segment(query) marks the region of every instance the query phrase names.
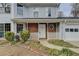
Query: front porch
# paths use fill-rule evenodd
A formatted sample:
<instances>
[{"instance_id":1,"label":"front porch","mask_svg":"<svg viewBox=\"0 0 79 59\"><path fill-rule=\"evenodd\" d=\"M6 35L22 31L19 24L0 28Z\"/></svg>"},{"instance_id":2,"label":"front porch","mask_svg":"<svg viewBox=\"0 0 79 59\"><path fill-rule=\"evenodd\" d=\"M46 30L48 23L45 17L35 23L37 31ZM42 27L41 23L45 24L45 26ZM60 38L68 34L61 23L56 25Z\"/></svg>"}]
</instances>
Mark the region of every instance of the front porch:
<instances>
[{"instance_id":1,"label":"front porch","mask_svg":"<svg viewBox=\"0 0 79 59\"><path fill-rule=\"evenodd\" d=\"M25 30L29 30L30 32L30 39L39 39L37 40L42 39L59 39L59 22L56 22L52 23L16 23L16 33L17 35L20 31Z\"/></svg>"}]
</instances>

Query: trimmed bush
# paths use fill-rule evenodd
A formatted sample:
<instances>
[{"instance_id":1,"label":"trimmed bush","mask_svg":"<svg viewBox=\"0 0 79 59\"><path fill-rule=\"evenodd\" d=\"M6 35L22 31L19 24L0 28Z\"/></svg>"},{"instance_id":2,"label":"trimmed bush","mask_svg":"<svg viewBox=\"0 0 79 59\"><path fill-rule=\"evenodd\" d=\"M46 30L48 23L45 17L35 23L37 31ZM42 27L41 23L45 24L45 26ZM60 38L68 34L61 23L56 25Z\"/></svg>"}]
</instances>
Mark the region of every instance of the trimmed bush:
<instances>
[{"instance_id":1,"label":"trimmed bush","mask_svg":"<svg viewBox=\"0 0 79 59\"><path fill-rule=\"evenodd\" d=\"M5 33L5 39L11 42L12 41L14 41L14 33L13 32L9 32L9 31Z\"/></svg>"},{"instance_id":2,"label":"trimmed bush","mask_svg":"<svg viewBox=\"0 0 79 59\"><path fill-rule=\"evenodd\" d=\"M51 39L53 40L48 40L49 43L60 46L71 48L78 48L78 47L71 44L70 43L63 40L55 39Z\"/></svg>"},{"instance_id":3,"label":"trimmed bush","mask_svg":"<svg viewBox=\"0 0 79 59\"><path fill-rule=\"evenodd\" d=\"M66 56L72 56L74 52L69 49L63 48L61 51L61 55Z\"/></svg>"},{"instance_id":4,"label":"trimmed bush","mask_svg":"<svg viewBox=\"0 0 79 59\"><path fill-rule=\"evenodd\" d=\"M60 51L56 49L49 49L48 51L49 55L57 56L60 55Z\"/></svg>"},{"instance_id":5,"label":"trimmed bush","mask_svg":"<svg viewBox=\"0 0 79 59\"><path fill-rule=\"evenodd\" d=\"M28 40L30 36L30 32L26 30L25 31L21 31L20 34L21 38L23 42L23 43L27 41Z\"/></svg>"},{"instance_id":6,"label":"trimmed bush","mask_svg":"<svg viewBox=\"0 0 79 59\"><path fill-rule=\"evenodd\" d=\"M48 54L52 56L52 55L55 56L78 56L79 54L75 52L70 50L71 49L63 48L62 50L54 49L48 49Z\"/></svg>"}]
</instances>

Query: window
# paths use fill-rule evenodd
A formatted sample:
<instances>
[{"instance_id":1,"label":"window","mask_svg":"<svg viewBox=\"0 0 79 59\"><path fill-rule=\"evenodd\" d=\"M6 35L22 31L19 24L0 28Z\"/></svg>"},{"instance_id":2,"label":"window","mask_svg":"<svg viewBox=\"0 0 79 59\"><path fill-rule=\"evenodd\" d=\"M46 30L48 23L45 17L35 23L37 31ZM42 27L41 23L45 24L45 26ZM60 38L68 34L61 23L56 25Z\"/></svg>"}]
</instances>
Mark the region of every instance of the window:
<instances>
[{"instance_id":1,"label":"window","mask_svg":"<svg viewBox=\"0 0 79 59\"><path fill-rule=\"evenodd\" d=\"M5 7L5 13L10 13L10 7Z\"/></svg>"},{"instance_id":2,"label":"window","mask_svg":"<svg viewBox=\"0 0 79 59\"><path fill-rule=\"evenodd\" d=\"M28 30L31 32L38 32L38 23L28 23Z\"/></svg>"},{"instance_id":3,"label":"window","mask_svg":"<svg viewBox=\"0 0 79 59\"><path fill-rule=\"evenodd\" d=\"M23 15L23 6L21 4L17 4L17 14L19 15Z\"/></svg>"},{"instance_id":4,"label":"window","mask_svg":"<svg viewBox=\"0 0 79 59\"><path fill-rule=\"evenodd\" d=\"M56 32L56 23L48 23L48 32Z\"/></svg>"},{"instance_id":5,"label":"window","mask_svg":"<svg viewBox=\"0 0 79 59\"><path fill-rule=\"evenodd\" d=\"M38 18L38 11L34 11L34 18Z\"/></svg>"},{"instance_id":6,"label":"window","mask_svg":"<svg viewBox=\"0 0 79 59\"><path fill-rule=\"evenodd\" d=\"M48 8L48 17L51 17L51 8Z\"/></svg>"},{"instance_id":7,"label":"window","mask_svg":"<svg viewBox=\"0 0 79 59\"><path fill-rule=\"evenodd\" d=\"M0 31L4 31L4 24L0 24Z\"/></svg>"},{"instance_id":8,"label":"window","mask_svg":"<svg viewBox=\"0 0 79 59\"><path fill-rule=\"evenodd\" d=\"M5 23L5 31L10 31L11 30L11 26L8 22L6 25Z\"/></svg>"},{"instance_id":9,"label":"window","mask_svg":"<svg viewBox=\"0 0 79 59\"><path fill-rule=\"evenodd\" d=\"M75 32L79 32L78 31L77 27L76 29L74 29Z\"/></svg>"},{"instance_id":10,"label":"window","mask_svg":"<svg viewBox=\"0 0 79 59\"><path fill-rule=\"evenodd\" d=\"M17 33L18 33L23 30L23 24L17 24Z\"/></svg>"},{"instance_id":11,"label":"window","mask_svg":"<svg viewBox=\"0 0 79 59\"><path fill-rule=\"evenodd\" d=\"M73 28L69 28L71 29L67 28L64 30L67 32L71 31L69 32L78 32L79 31L76 27L75 29Z\"/></svg>"},{"instance_id":12,"label":"window","mask_svg":"<svg viewBox=\"0 0 79 59\"><path fill-rule=\"evenodd\" d=\"M73 32L75 30L72 28L71 27L70 32Z\"/></svg>"},{"instance_id":13,"label":"window","mask_svg":"<svg viewBox=\"0 0 79 59\"><path fill-rule=\"evenodd\" d=\"M5 32L7 31L11 31L11 24L10 23L6 23L4 24L0 24L0 37L4 37Z\"/></svg>"},{"instance_id":14,"label":"window","mask_svg":"<svg viewBox=\"0 0 79 59\"><path fill-rule=\"evenodd\" d=\"M66 28L65 31L68 32L69 32L69 28Z\"/></svg>"},{"instance_id":15,"label":"window","mask_svg":"<svg viewBox=\"0 0 79 59\"><path fill-rule=\"evenodd\" d=\"M0 32L0 37L4 37L4 32Z\"/></svg>"},{"instance_id":16,"label":"window","mask_svg":"<svg viewBox=\"0 0 79 59\"><path fill-rule=\"evenodd\" d=\"M23 7L21 4L17 3L17 7Z\"/></svg>"},{"instance_id":17,"label":"window","mask_svg":"<svg viewBox=\"0 0 79 59\"><path fill-rule=\"evenodd\" d=\"M4 24L0 24L0 37L3 37L4 35Z\"/></svg>"}]
</instances>

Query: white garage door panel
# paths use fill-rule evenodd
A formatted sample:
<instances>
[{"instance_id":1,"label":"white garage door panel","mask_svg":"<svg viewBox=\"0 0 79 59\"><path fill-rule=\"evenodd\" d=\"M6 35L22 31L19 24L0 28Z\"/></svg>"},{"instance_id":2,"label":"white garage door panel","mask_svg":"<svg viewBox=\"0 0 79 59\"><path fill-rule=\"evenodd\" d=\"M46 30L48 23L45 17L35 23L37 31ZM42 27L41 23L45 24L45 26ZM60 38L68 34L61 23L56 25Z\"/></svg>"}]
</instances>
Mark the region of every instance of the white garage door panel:
<instances>
[{"instance_id":1,"label":"white garage door panel","mask_svg":"<svg viewBox=\"0 0 79 59\"><path fill-rule=\"evenodd\" d=\"M66 25L64 31L67 27L69 30L69 32L66 32L65 30L65 35L64 36L66 40L72 40L70 41L74 40L78 41L77 40L79 41L79 25ZM76 31L74 29L78 29L78 32L74 32ZM71 29L73 29L73 31L72 33L70 30Z\"/></svg>"},{"instance_id":2,"label":"white garage door panel","mask_svg":"<svg viewBox=\"0 0 79 59\"><path fill-rule=\"evenodd\" d=\"M68 40L79 40L79 33L65 33L65 39Z\"/></svg>"}]
</instances>

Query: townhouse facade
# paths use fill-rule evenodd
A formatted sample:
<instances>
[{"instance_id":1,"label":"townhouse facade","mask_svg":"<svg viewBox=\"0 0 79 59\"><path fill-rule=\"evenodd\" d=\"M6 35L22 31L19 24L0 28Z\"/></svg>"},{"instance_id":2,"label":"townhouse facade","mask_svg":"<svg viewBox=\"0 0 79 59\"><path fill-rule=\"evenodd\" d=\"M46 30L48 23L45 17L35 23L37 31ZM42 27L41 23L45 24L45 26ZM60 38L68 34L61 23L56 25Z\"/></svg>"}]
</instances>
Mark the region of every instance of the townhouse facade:
<instances>
[{"instance_id":1,"label":"townhouse facade","mask_svg":"<svg viewBox=\"0 0 79 59\"><path fill-rule=\"evenodd\" d=\"M23 30L29 30L30 32L30 39L36 40L40 40L44 39L47 40L52 39L56 39L71 40L79 40L79 18L69 17L58 17L58 9L60 5L61 4L55 3L10 3L12 4L8 3L6 4L0 4L0 38L4 38L5 37L4 35L6 31L11 31L15 33L15 35L19 35L19 32Z\"/></svg>"}]
</instances>

